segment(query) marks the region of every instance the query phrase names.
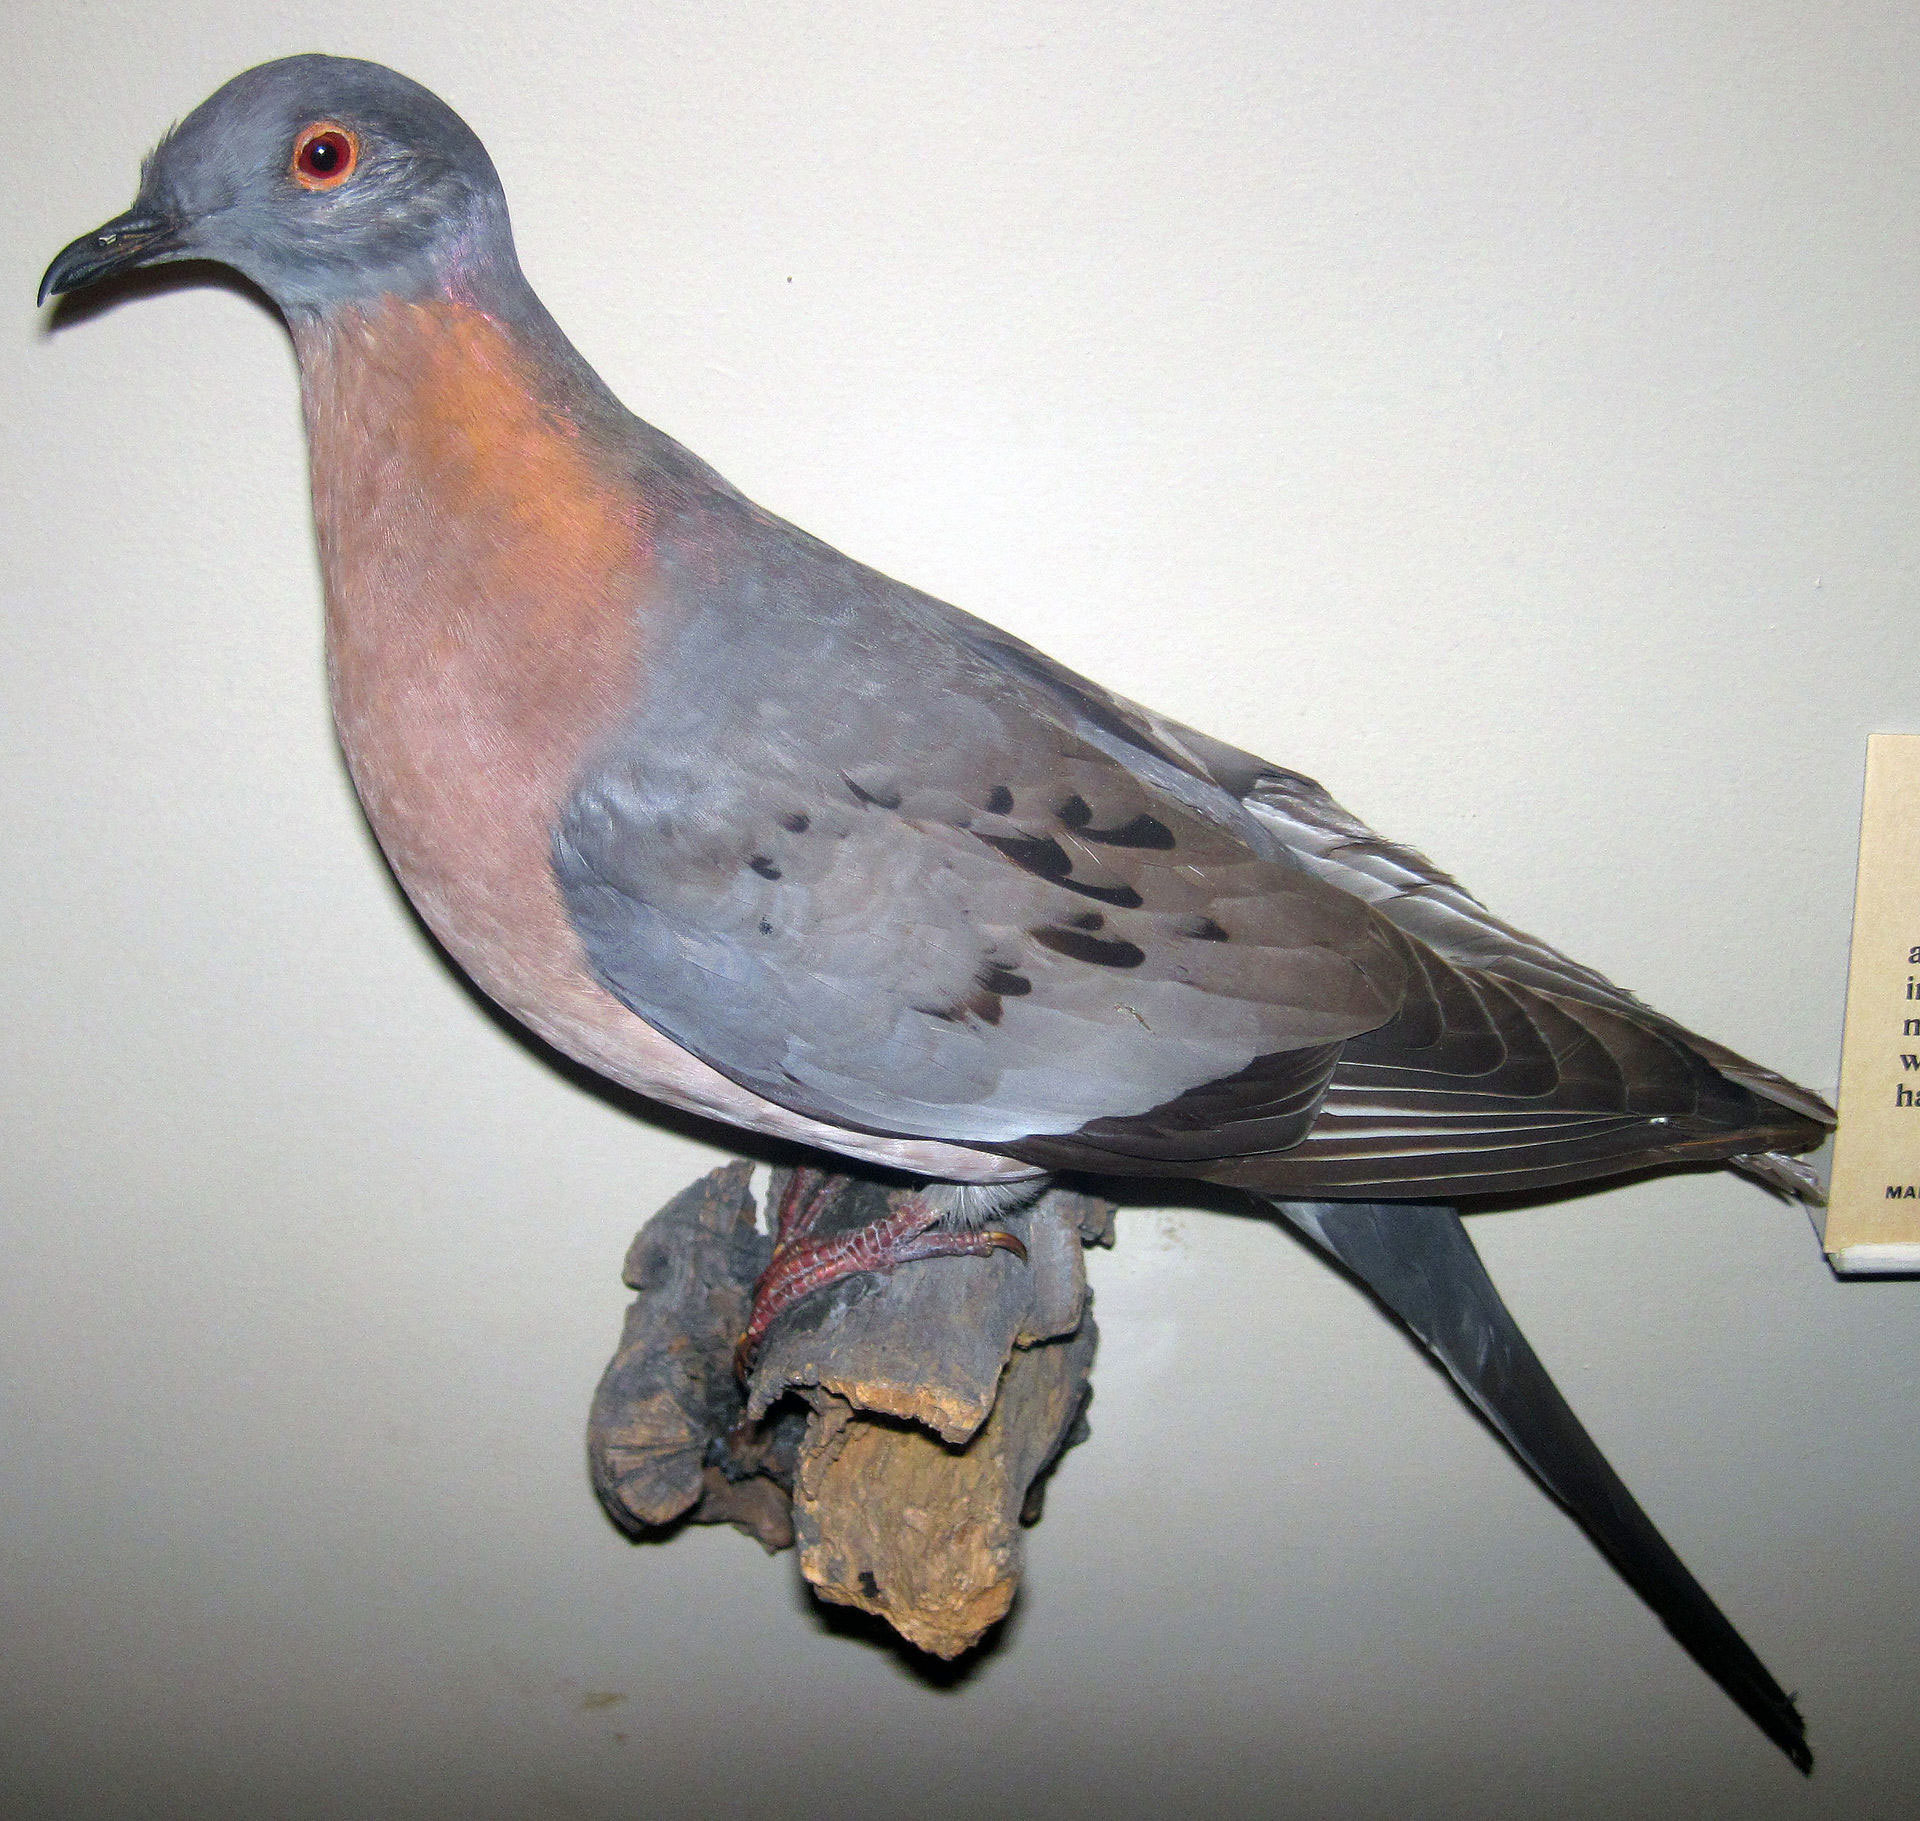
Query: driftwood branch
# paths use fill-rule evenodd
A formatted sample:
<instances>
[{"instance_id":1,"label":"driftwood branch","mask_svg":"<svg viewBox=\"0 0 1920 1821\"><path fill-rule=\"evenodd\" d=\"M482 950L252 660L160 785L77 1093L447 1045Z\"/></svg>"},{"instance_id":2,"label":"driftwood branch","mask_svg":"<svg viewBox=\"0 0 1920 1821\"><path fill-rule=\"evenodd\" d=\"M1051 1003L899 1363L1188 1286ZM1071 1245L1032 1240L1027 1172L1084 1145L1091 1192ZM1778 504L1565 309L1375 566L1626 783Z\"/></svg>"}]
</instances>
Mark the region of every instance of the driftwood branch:
<instances>
[{"instance_id":1,"label":"driftwood branch","mask_svg":"<svg viewBox=\"0 0 1920 1821\"><path fill-rule=\"evenodd\" d=\"M970 1649L1010 1607L1022 1567L1020 1526L1038 1519L1040 1485L1059 1455L1082 1436L1096 1336L1081 1248L1111 1241L1111 1206L1060 1188L1002 1222L1025 1242L1029 1256L937 1259L845 1280L795 1306L768 1331L748 1385L736 1378L732 1356L772 1245L757 1227L748 1164L734 1163L676 1195L635 1238L623 1275L638 1295L594 1402L588 1445L596 1490L614 1519L636 1535L684 1521L735 1524L773 1550L797 1543L802 1572L821 1597L878 1614L918 1648L948 1658ZM834 1225L862 1225L907 1192L852 1178L834 1204Z\"/></svg>"}]
</instances>

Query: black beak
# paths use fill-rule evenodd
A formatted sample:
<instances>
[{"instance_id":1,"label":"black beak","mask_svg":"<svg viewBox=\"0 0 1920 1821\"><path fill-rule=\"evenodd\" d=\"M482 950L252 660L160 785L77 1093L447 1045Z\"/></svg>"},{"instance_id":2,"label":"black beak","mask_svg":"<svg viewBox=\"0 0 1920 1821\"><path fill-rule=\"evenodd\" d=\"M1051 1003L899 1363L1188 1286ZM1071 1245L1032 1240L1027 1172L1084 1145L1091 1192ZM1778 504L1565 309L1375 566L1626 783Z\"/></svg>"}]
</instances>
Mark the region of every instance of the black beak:
<instances>
[{"instance_id":1,"label":"black beak","mask_svg":"<svg viewBox=\"0 0 1920 1821\"><path fill-rule=\"evenodd\" d=\"M140 267L177 250L179 232L174 222L150 210L135 207L72 242L57 255L41 280L36 304L44 304L50 296L71 292L105 277Z\"/></svg>"}]
</instances>

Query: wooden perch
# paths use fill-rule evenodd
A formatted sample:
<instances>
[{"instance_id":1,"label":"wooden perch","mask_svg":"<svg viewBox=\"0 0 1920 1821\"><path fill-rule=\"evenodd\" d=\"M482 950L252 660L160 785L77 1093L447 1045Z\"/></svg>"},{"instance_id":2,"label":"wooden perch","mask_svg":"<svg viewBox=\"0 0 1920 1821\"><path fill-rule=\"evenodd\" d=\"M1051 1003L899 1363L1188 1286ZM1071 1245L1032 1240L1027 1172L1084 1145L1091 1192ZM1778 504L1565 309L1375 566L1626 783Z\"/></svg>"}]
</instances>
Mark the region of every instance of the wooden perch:
<instances>
[{"instance_id":1,"label":"wooden perch","mask_svg":"<svg viewBox=\"0 0 1920 1821\"><path fill-rule=\"evenodd\" d=\"M796 1305L767 1332L748 1386L737 1381L732 1356L772 1247L756 1225L747 1163L732 1163L678 1194L634 1239L623 1275L639 1294L594 1401L588 1446L596 1491L616 1521L637 1535L683 1521L735 1523L773 1550L798 1542L802 1572L821 1597L878 1614L918 1648L949 1659L971 1647L1009 1610L1022 1568L1020 1525L1037 1520L1040 1482L1063 1450L1082 1437L1095 1337L1081 1247L1111 1241L1111 1206L1060 1188L1002 1222L1027 1244L1028 1257L940 1258L846 1280ZM851 1178L834 1205L832 1225L859 1226L909 1192Z\"/></svg>"}]
</instances>

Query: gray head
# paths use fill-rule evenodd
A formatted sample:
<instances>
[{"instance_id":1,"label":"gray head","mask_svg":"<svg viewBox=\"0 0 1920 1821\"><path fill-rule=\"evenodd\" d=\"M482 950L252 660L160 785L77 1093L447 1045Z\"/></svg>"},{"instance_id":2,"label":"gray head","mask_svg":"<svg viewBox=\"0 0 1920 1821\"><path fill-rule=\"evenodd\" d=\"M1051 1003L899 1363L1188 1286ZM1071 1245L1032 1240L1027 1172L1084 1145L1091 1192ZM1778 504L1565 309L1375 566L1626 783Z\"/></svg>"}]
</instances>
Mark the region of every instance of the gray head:
<instances>
[{"instance_id":1,"label":"gray head","mask_svg":"<svg viewBox=\"0 0 1920 1821\"><path fill-rule=\"evenodd\" d=\"M146 159L134 208L62 250L42 281L40 301L114 273L170 261L205 258L234 267L289 311L317 310L382 294L421 297L454 291L479 297L520 286L500 183L484 147L463 121L431 92L383 65L305 54L262 65L229 81L169 133Z\"/></svg>"}]
</instances>

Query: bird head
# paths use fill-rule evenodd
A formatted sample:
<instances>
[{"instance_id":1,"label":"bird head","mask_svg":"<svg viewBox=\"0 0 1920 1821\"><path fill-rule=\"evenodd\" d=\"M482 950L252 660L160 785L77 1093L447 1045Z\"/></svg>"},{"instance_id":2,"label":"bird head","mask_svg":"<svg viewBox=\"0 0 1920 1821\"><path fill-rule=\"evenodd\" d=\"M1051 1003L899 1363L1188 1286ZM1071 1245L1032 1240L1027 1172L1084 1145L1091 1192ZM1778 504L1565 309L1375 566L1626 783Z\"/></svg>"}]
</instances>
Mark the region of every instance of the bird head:
<instances>
[{"instance_id":1,"label":"bird head","mask_svg":"<svg viewBox=\"0 0 1920 1821\"><path fill-rule=\"evenodd\" d=\"M429 297L465 283L478 291L516 271L502 188L484 146L459 117L426 88L376 63L305 54L265 64L234 77L171 130L147 157L134 207L67 246L42 279L39 301L139 267L191 259L215 261L238 270L288 311L321 310L382 295Z\"/></svg>"}]
</instances>

